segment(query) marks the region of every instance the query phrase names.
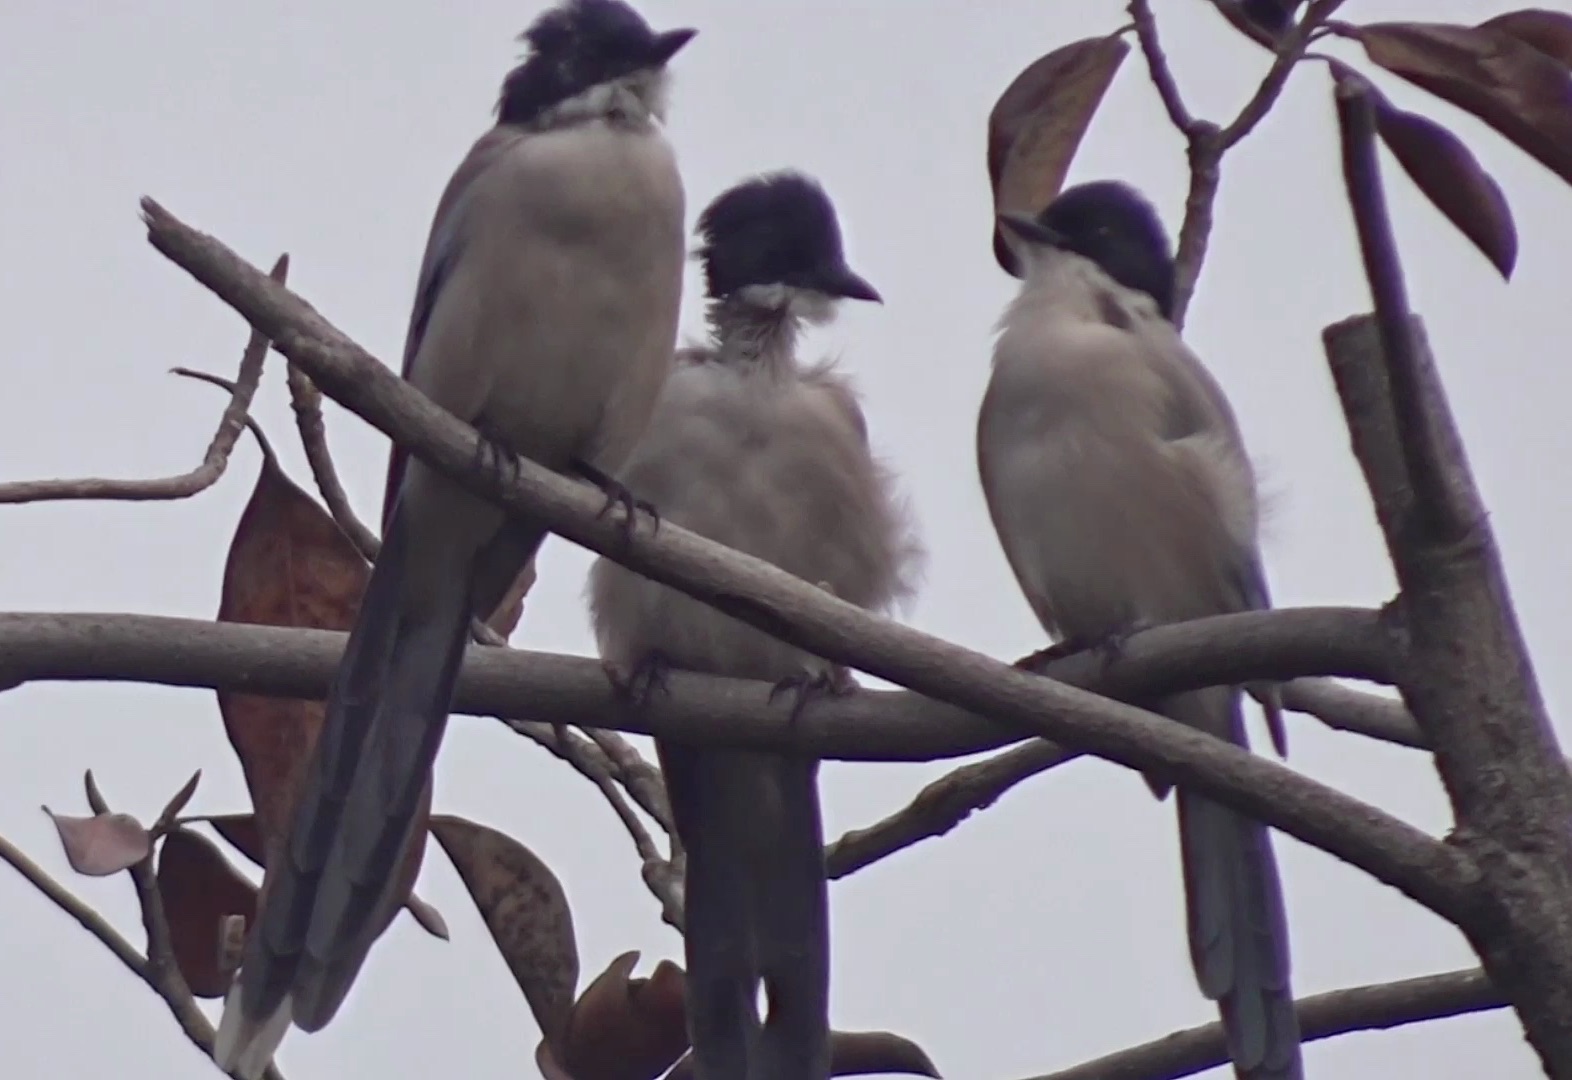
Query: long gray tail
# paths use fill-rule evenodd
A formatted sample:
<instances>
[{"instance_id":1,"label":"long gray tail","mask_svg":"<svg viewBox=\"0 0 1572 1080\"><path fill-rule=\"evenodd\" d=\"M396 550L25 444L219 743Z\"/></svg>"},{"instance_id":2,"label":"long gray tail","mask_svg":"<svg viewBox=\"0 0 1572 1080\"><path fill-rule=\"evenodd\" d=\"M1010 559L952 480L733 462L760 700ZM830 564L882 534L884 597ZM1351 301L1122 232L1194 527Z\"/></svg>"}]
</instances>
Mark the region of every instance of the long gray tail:
<instances>
[{"instance_id":1,"label":"long gray tail","mask_svg":"<svg viewBox=\"0 0 1572 1080\"><path fill-rule=\"evenodd\" d=\"M220 1066L250 1077L263 1070L291 1020L304 1030L318 1030L334 1015L375 941L402 902L399 868L411 842L419 806L444 729L469 627L473 562L454 556L446 566L423 551L418 567L412 555L407 524L395 511L332 687L316 751L304 774L285 851L268 869L268 895L249 936L241 970L226 1002L214 1054Z\"/></svg>"},{"instance_id":2,"label":"long gray tail","mask_svg":"<svg viewBox=\"0 0 1572 1080\"><path fill-rule=\"evenodd\" d=\"M696 1080L826 1080L830 1068L828 1008L829 960L828 909L816 760L729 750L700 750L663 742L658 746L679 835L688 855L685 889L688 1016ZM761 1024L755 1004L761 981L767 993L767 1015Z\"/></svg>"},{"instance_id":3,"label":"long gray tail","mask_svg":"<svg viewBox=\"0 0 1572 1080\"><path fill-rule=\"evenodd\" d=\"M1236 1074L1242 1080L1303 1080L1300 1033L1291 990L1288 929L1278 870L1267 827L1227 807L1180 788L1177 801L1192 960L1200 989L1218 1004ZM1240 693L1226 688L1215 688L1167 700L1163 713L1247 748Z\"/></svg>"}]
</instances>

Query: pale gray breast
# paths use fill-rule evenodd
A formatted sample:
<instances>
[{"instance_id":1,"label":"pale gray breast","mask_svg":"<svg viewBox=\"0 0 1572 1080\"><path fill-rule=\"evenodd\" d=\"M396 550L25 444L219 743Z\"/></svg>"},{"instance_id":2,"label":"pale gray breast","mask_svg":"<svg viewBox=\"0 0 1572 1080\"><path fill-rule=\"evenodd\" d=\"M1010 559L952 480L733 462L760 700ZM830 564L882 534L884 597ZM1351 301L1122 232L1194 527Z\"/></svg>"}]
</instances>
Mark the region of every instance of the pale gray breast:
<instances>
[{"instance_id":1,"label":"pale gray breast","mask_svg":"<svg viewBox=\"0 0 1572 1080\"><path fill-rule=\"evenodd\" d=\"M669 365L676 334L682 275L684 197L672 150L657 130L636 134L595 123L516 139L474 178L449 211L456 216L453 266L434 309L411 379L465 419L485 421L520 452L558 468L571 456L587 456L610 468L623 458L647 421Z\"/></svg>"},{"instance_id":2,"label":"pale gray breast","mask_svg":"<svg viewBox=\"0 0 1572 1080\"><path fill-rule=\"evenodd\" d=\"M892 476L871 456L850 388L840 377L822 368L776 377L748 367L689 361L672 374L647 435L622 474L631 489L657 506L662 518L770 562L851 602L872 609L884 609L910 593L920 555L907 512L896 494ZM591 572L590 593L592 612L606 656L625 661L658 647L682 666L764 678L780 678L805 666L802 654L668 589L648 583L602 559Z\"/></svg>"}]
</instances>

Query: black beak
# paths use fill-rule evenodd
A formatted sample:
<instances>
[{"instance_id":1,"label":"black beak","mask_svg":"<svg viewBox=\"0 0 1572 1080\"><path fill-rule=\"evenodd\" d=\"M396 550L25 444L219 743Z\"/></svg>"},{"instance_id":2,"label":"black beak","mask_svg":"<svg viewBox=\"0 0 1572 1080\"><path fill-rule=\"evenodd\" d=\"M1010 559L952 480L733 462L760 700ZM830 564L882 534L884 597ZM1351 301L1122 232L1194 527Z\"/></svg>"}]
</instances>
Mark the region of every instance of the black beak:
<instances>
[{"instance_id":1,"label":"black beak","mask_svg":"<svg viewBox=\"0 0 1572 1080\"><path fill-rule=\"evenodd\" d=\"M1021 239L1034 244L1052 247L1064 247L1065 239L1059 232L1042 224L1032 217L1014 213L1002 213L997 217L1000 225Z\"/></svg>"},{"instance_id":2,"label":"black beak","mask_svg":"<svg viewBox=\"0 0 1572 1080\"><path fill-rule=\"evenodd\" d=\"M882 298L875 288L863 278L855 273L842 261L817 272L814 276L813 287L830 296L874 302L882 304Z\"/></svg>"},{"instance_id":3,"label":"black beak","mask_svg":"<svg viewBox=\"0 0 1572 1080\"><path fill-rule=\"evenodd\" d=\"M698 30L690 28L679 28L655 35L650 51L650 66L663 66L684 46L697 34Z\"/></svg>"}]
</instances>

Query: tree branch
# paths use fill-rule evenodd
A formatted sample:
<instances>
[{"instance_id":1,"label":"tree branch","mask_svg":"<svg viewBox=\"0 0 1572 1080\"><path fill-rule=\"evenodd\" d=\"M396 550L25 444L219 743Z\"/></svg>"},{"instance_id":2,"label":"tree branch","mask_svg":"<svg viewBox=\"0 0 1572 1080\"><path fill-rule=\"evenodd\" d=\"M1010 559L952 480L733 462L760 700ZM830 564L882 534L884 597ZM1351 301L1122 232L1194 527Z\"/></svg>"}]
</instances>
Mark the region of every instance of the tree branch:
<instances>
[{"instance_id":1,"label":"tree branch","mask_svg":"<svg viewBox=\"0 0 1572 1080\"><path fill-rule=\"evenodd\" d=\"M1028 738L1021 730L905 691L861 689L851 695L814 701L792 725L787 706L769 701L769 684L675 671L669 674L670 695L656 694L644 708L632 708L614 691L599 661L588 658L472 645L465 656L453 711L544 725L543 744L550 742L552 722L745 748L798 752L839 760L922 761L971 755ZM317 700L325 694L347 637L341 632L126 614L58 613L0 613L0 687L36 681L128 681ZM1322 672L1384 681L1384 633L1374 612L1351 609L1276 609L1153 627L1130 636L1119 658L1107 664L1093 654L1070 655L1042 668L1051 679L1115 698L1138 700L1214 684L1277 679ZM658 821L670 814L648 791L646 811Z\"/></svg>"},{"instance_id":2,"label":"tree branch","mask_svg":"<svg viewBox=\"0 0 1572 1080\"><path fill-rule=\"evenodd\" d=\"M325 422L321 406L322 395L305 373L292 363L287 365L287 381L298 430L310 469L328 511L340 528L368 561L373 561L380 547L378 539L357 516L339 479L326 440Z\"/></svg>"},{"instance_id":3,"label":"tree branch","mask_svg":"<svg viewBox=\"0 0 1572 1080\"><path fill-rule=\"evenodd\" d=\"M319 387L458 484L662 584L666 584L797 647L1007 724L1016 734L1042 735L1199 791L1359 866L1449 918L1461 918L1476 874L1467 858L1390 815L1201 732L1017 669L981 654L874 616L758 559L737 553L669 523L654 531L628 530L621 520L600 516L601 494L521 458L508 462L506 469L485 468L477 434L397 377L287 290L260 274L218 241L185 226L150 199L142 200L149 242L225 300L274 341L277 350L306 370Z\"/></svg>"},{"instance_id":4,"label":"tree branch","mask_svg":"<svg viewBox=\"0 0 1572 1080\"><path fill-rule=\"evenodd\" d=\"M1304 998L1296 1002L1302 1041L1310 1042L1358 1031L1377 1030L1505 1007L1506 1001L1481 969L1473 968L1393 982L1349 988ZM1223 1026L1215 1022L1180 1032L1031 1080L1174 1080L1228 1064L1229 1058Z\"/></svg>"},{"instance_id":5,"label":"tree branch","mask_svg":"<svg viewBox=\"0 0 1572 1080\"><path fill-rule=\"evenodd\" d=\"M25 481L0 484L0 505L44 501L89 500L138 501L176 500L191 497L214 485L224 473L229 458L246 423L251 402L260 379L269 344L265 336L253 329L243 353L233 391L200 465L181 475L149 479L121 479L87 478ZM289 261L287 253L277 259L270 276L280 284L286 279Z\"/></svg>"},{"instance_id":6,"label":"tree branch","mask_svg":"<svg viewBox=\"0 0 1572 1080\"><path fill-rule=\"evenodd\" d=\"M1471 856L1482 875L1477 903L1459 922L1492 979L1509 996L1548 1074L1572 1077L1572 832L1572 783L1541 697L1485 510L1419 322L1410 316L1380 179L1373 109L1363 78L1344 72L1335 81L1345 177L1377 313L1329 327L1322 334L1355 451L1370 490L1399 581L1403 646L1398 683L1405 702L1435 749L1435 760L1457 821L1453 844Z\"/></svg>"}]
</instances>

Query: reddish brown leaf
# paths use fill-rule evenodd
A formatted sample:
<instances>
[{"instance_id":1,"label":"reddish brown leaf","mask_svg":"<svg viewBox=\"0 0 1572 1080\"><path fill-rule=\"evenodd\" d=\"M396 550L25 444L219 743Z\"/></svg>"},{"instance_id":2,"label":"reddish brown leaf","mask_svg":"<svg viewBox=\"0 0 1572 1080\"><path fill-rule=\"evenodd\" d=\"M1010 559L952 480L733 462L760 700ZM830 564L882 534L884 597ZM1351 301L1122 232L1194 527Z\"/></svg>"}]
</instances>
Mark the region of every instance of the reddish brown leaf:
<instances>
[{"instance_id":1,"label":"reddish brown leaf","mask_svg":"<svg viewBox=\"0 0 1572 1080\"><path fill-rule=\"evenodd\" d=\"M579 964L570 908L560 883L550 869L522 844L495 830L450 814L431 817L430 828L453 862L509 968L523 992L547 1042L557 1046L566 1030L578 980Z\"/></svg>"},{"instance_id":2,"label":"reddish brown leaf","mask_svg":"<svg viewBox=\"0 0 1572 1080\"><path fill-rule=\"evenodd\" d=\"M836 1031L831 1033L831 1077L876 1074L904 1074L940 1078L939 1073L929 1057L915 1042L889 1032L846 1032ZM674 1067L665 1080L692 1080L692 1059L690 1054Z\"/></svg>"},{"instance_id":3,"label":"reddish brown leaf","mask_svg":"<svg viewBox=\"0 0 1572 1080\"><path fill-rule=\"evenodd\" d=\"M218 619L222 621L342 630L351 626L369 575L368 565L328 513L283 473L274 460L265 459L253 493L236 529L227 560ZM276 850L286 835L301 775L320 731L324 712L322 703L220 692L218 698L228 736L240 759L253 802L263 851ZM424 854L426 830L417 828L403 876L412 886ZM422 820L429 812L430 784L423 795Z\"/></svg>"},{"instance_id":4,"label":"reddish brown leaf","mask_svg":"<svg viewBox=\"0 0 1572 1080\"><path fill-rule=\"evenodd\" d=\"M257 890L231 866L217 847L204 836L181 827L170 832L162 841L157 865L157 882L170 931L176 963L195 996L216 998L226 993L232 973L221 969L220 960L223 922L227 916L240 915L249 927L255 920Z\"/></svg>"},{"instance_id":5,"label":"reddish brown leaf","mask_svg":"<svg viewBox=\"0 0 1572 1080\"><path fill-rule=\"evenodd\" d=\"M1035 214L1047 206L1062 188L1072 160L1129 47L1120 36L1108 36L1079 40L1045 55L1024 69L998 99L989 117L987 159L996 215L1005 212ZM1019 263L996 225L993 238L996 260L1007 273L1020 277Z\"/></svg>"},{"instance_id":6,"label":"reddish brown leaf","mask_svg":"<svg viewBox=\"0 0 1572 1080\"><path fill-rule=\"evenodd\" d=\"M1527 9L1503 14L1480 24L1480 29L1503 32L1522 41L1566 65L1572 65L1572 14L1541 9Z\"/></svg>"},{"instance_id":7,"label":"reddish brown leaf","mask_svg":"<svg viewBox=\"0 0 1572 1080\"><path fill-rule=\"evenodd\" d=\"M1492 262L1505 279L1510 277L1517 257L1517 236L1510 208L1501 189L1460 139L1434 121L1395 107L1364 79L1341 65L1334 65L1334 76L1340 84L1355 79L1373 103L1378 133L1420 191Z\"/></svg>"},{"instance_id":8,"label":"reddish brown leaf","mask_svg":"<svg viewBox=\"0 0 1572 1080\"><path fill-rule=\"evenodd\" d=\"M684 973L678 965L662 960L648 978L631 978L641 953L631 950L616 957L586 989L574 1005L560 1063L544 1040L537 1048L536 1059L546 1080L658 1080L689 1047L684 1008Z\"/></svg>"},{"instance_id":9,"label":"reddish brown leaf","mask_svg":"<svg viewBox=\"0 0 1572 1080\"><path fill-rule=\"evenodd\" d=\"M1572 184L1572 75L1563 63L1498 26L1468 27L1426 23L1383 23L1349 28L1373 62L1479 118Z\"/></svg>"},{"instance_id":10,"label":"reddish brown leaf","mask_svg":"<svg viewBox=\"0 0 1572 1080\"><path fill-rule=\"evenodd\" d=\"M261 835L254 814L234 814L209 817L205 819L225 840L258 866L265 867L266 863ZM449 939L449 932L444 918L436 907L425 901L412 891L404 905L416 922L429 933L445 941Z\"/></svg>"},{"instance_id":11,"label":"reddish brown leaf","mask_svg":"<svg viewBox=\"0 0 1572 1080\"><path fill-rule=\"evenodd\" d=\"M58 815L44 805L43 810L54 822L69 864L76 872L90 876L108 876L122 871L146 858L151 852L151 841L148 831L131 815L123 813L98 813L90 817Z\"/></svg>"}]
</instances>

